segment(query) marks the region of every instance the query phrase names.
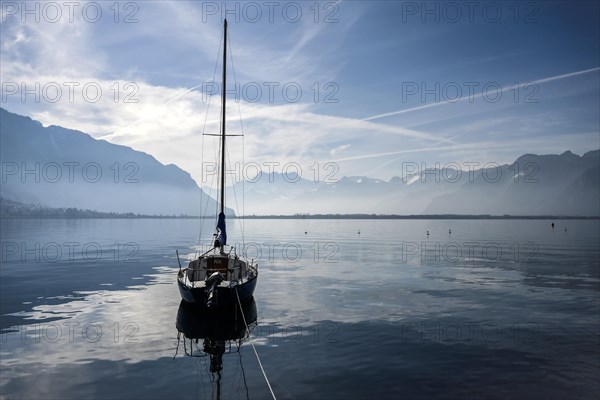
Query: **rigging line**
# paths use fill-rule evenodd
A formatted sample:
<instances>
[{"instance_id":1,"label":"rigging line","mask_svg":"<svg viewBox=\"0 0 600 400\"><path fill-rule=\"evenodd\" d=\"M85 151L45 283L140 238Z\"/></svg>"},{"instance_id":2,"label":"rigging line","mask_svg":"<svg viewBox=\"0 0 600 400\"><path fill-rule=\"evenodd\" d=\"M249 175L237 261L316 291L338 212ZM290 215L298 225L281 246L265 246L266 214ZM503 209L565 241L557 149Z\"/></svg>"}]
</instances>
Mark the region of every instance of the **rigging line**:
<instances>
[{"instance_id":1,"label":"rigging line","mask_svg":"<svg viewBox=\"0 0 600 400\"><path fill-rule=\"evenodd\" d=\"M207 210L208 210L209 200L212 193L215 176L213 173L207 195L206 205L205 203L204 212L200 215L201 221L201 226L199 235L197 253L195 254L199 254L204 251L202 248L201 237L206 216ZM214 143L213 145L213 151L214 149Z\"/></svg>"},{"instance_id":2,"label":"rigging line","mask_svg":"<svg viewBox=\"0 0 600 400\"><path fill-rule=\"evenodd\" d=\"M242 382L242 374L240 370L240 366L236 362L236 367L233 375L231 379L231 392L233 396L234 392L239 400L240 397ZM235 342L237 348L237 339ZM231 347L231 340L229 343ZM231 352L235 354L235 351Z\"/></svg>"},{"instance_id":3,"label":"rigging line","mask_svg":"<svg viewBox=\"0 0 600 400\"><path fill-rule=\"evenodd\" d=\"M259 365L261 370L269 389L272 396L274 400L276 400L276 397L274 393L263 366L255 347L254 344L250 338L249 342L251 345L253 349L257 359ZM247 331L249 336L249 330L244 314L243 314L241 302L239 297L238 288L236 287L235 289L236 295L240 309L241 314L246 328L246 333Z\"/></svg>"},{"instance_id":4,"label":"rigging line","mask_svg":"<svg viewBox=\"0 0 600 400\"><path fill-rule=\"evenodd\" d=\"M199 390L199 383L200 371L199 360L196 360L195 365L196 363L195 389L195 398L198 398Z\"/></svg>"},{"instance_id":5,"label":"rigging line","mask_svg":"<svg viewBox=\"0 0 600 400\"><path fill-rule=\"evenodd\" d=\"M215 176L213 173L210 183L208 187L207 199L204 207L204 211L200 214L201 223L198 241L198 246L195 253L197 258L199 254L203 253L205 251L202 247L201 238L203 230L204 223L206 219L206 215L211 197ZM216 154L216 150L213 141L213 150ZM204 157L204 154L201 155ZM203 190L202 188L201 186L201 190Z\"/></svg>"},{"instance_id":6,"label":"rigging line","mask_svg":"<svg viewBox=\"0 0 600 400\"><path fill-rule=\"evenodd\" d=\"M224 151L222 140L219 140L219 153L216 154L216 157L218 168L217 170L220 177L222 173L226 182L225 169L224 171L225 165L221 165L221 152L225 152ZM226 104L223 108L223 102L221 102L221 108L219 116L219 131L221 135L225 135L224 129L224 125L226 116ZM215 219L218 220L219 208L219 200L223 204L225 210L225 192L223 187L222 193L223 195L221 197L221 191L219 191L219 183L217 183L217 200L215 212ZM226 82L222 82L221 93L222 99L226 99ZM224 74L226 74L226 70L224 67ZM224 51L226 51L225 45L224 43Z\"/></svg>"},{"instance_id":7,"label":"rigging line","mask_svg":"<svg viewBox=\"0 0 600 400\"><path fill-rule=\"evenodd\" d=\"M209 371L209 368L207 362L207 357L202 357L202 359L204 366L206 374L206 375L211 383L211 389L212 387L212 382L210 378L211 374ZM206 392L206 384L204 378L203 381L203 386L204 398L207 398ZM211 393L211 397L212 399L212 395Z\"/></svg>"},{"instance_id":8,"label":"rigging line","mask_svg":"<svg viewBox=\"0 0 600 400\"><path fill-rule=\"evenodd\" d=\"M216 396L215 395L215 382L212 371L211 374L210 380L211 386L211 399L214 399L218 397Z\"/></svg>"},{"instance_id":9,"label":"rigging line","mask_svg":"<svg viewBox=\"0 0 600 400\"><path fill-rule=\"evenodd\" d=\"M231 378L231 383L230 387L231 393L238 393L238 399L239 397L239 392L241 384L241 374L239 371L239 365L236 364L236 366ZM229 342L229 353L232 353L231 348L231 339ZM239 373L240 375L240 379L236 381L236 379Z\"/></svg>"},{"instance_id":10,"label":"rigging line","mask_svg":"<svg viewBox=\"0 0 600 400\"><path fill-rule=\"evenodd\" d=\"M205 206L204 212L201 216L202 225L203 226L205 219L206 213L208 209L209 202L210 196L212 193L215 176L214 174L213 174L207 196L207 200ZM200 238L199 239L199 243L201 249L201 247ZM202 226L200 234L201 236L202 230ZM204 251L203 249L202 252Z\"/></svg>"},{"instance_id":11,"label":"rigging line","mask_svg":"<svg viewBox=\"0 0 600 400\"><path fill-rule=\"evenodd\" d=\"M232 47L230 43L230 37L228 37L228 43L230 54L230 59L233 77L234 78L234 82L237 83L237 80L235 72L233 57L233 51ZM240 108L241 97L240 100L236 102L238 106L239 118L242 135L245 133L244 130L243 121L241 117L241 106Z\"/></svg>"},{"instance_id":12,"label":"rigging line","mask_svg":"<svg viewBox=\"0 0 600 400\"><path fill-rule=\"evenodd\" d=\"M221 165L221 161L219 156L224 149L222 148L222 144L220 139L219 141L219 145L218 146L219 152L215 155L216 157L218 168L217 167L218 175L219 176L224 173L224 170L225 166ZM219 180L217 183L217 191L216 196L217 200L215 210L215 220L219 219L218 218L219 210L219 202L222 202L224 204L225 199L220 197L225 197L220 195L219 186ZM220 130L223 135L223 133L222 128L223 130L222 123L220 129ZM220 112L225 112L225 109ZM223 90L225 90L224 87Z\"/></svg>"},{"instance_id":13,"label":"rigging line","mask_svg":"<svg viewBox=\"0 0 600 400\"><path fill-rule=\"evenodd\" d=\"M236 211L240 209L238 201L237 194L235 186L235 179L232 185L232 186L234 197L236 207ZM242 236L242 240L243 246L245 245L243 227L242 222L243 220L239 218L236 218L240 227L240 229ZM231 159L229 155L229 151L227 150L226 149L227 157L227 158L229 162L229 166L231 169ZM234 172L234 176L236 175ZM243 215L243 210L242 213Z\"/></svg>"},{"instance_id":14,"label":"rigging line","mask_svg":"<svg viewBox=\"0 0 600 400\"><path fill-rule=\"evenodd\" d=\"M194 259L198 258L199 248L201 245L201 238L204 222L202 218L202 211L203 207L202 206L204 198L204 191L202 187L202 183L204 180L204 172L202 167L201 173L200 196L199 215L201 219L200 222L200 227L198 237L198 245L195 250L194 255ZM202 134L201 145L201 166L204 162L204 137Z\"/></svg>"},{"instance_id":15,"label":"rigging line","mask_svg":"<svg viewBox=\"0 0 600 400\"><path fill-rule=\"evenodd\" d=\"M246 393L246 399L249 400L249 393L246 379L245 370L242 362L241 351L239 347L241 347L241 341L240 344L238 347L239 361L241 369L242 375Z\"/></svg>"},{"instance_id":16,"label":"rigging line","mask_svg":"<svg viewBox=\"0 0 600 400\"><path fill-rule=\"evenodd\" d=\"M202 181L200 187L201 191L200 214L201 221L200 222L200 231L198 237L198 244L201 248L201 240L203 228L205 220L206 213L208 206L208 200L210 197L210 192L207 196L207 203L205 207L204 212L202 212L202 207L203 193L202 184L204 181L204 136L206 129L207 120L210 108L212 98L212 94L208 98L208 102L205 115L202 131L201 154L201 164L202 168L201 175L201 179ZM219 56L223 42L223 39L221 38L215 61L215 65L213 71L212 82L214 83L219 60ZM213 177L213 181L211 181L211 190L212 188L212 184L214 181L214 175ZM196 256L198 254L196 251Z\"/></svg>"},{"instance_id":17,"label":"rigging line","mask_svg":"<svg viewBox=\"0 0 600 400\"><path fill-rule=\"evenodd\" d=\"M239 205L237 199L237 195L235 187L235 179L232 185L235 203L236 205L236 210L239 210ZM227 156L227 160L228 158L230 169L231 167L231 159L229 155L229 151L227 150L226 149ZM239 218L238 217L238 221L241 221ZM241 227L241 222L240 223L240 229ZM242 234L243 236L243 231Z\"/></svg>"},{"instance_id":18,"label":"rigging line","mask_svg":"<svg viewBox=\"0 0 600 400\"><path fill-rule=\"evenodd\" d=\"M217 54L215 65L213 72L212 83L214 83L216 74L216 72L219 60L219 56L223 42L223 39L221 38ZM204 135L205 131L207 121L208 113L213 94L210 94L208 98L207 113L206 113L202 132Z\"/></svg>"},{"instance_id":19,"label":"rigging line","mask_svg":"<svg viewBox=\"0 0 600 400\"><path fill-rule=\"evenodd\" d=\"M218 180L221 169L219 151L221 148L221 141L219 140L218 147L213 139L213 147L216 170L216 176ZM217 187L215 199L216 199L215 208L215 221L218 217L219 205L219 184L217 181ZM219 132L223 133L222 130L221 114L223 110L221 110L219 114ZM212 184L214 181L214 175L213 177L213 181L211 181L211 194L212 192Z\"/></svg>"},{"instance_id":20,"label":"rigging line","mask_svg":"<svg viewBox=\"0 0 600 400\"><path fill-rule=\"evenodd\" d=\"M175 354L173 358L173 360L175 359L178 353L179 346L180 344L180 339L181 333L182 332L178 331L177 338L177 345Z\"/></svg>"},{"instance_id":21,"label":"rigging line","mask_svg":"<svg viewBox=\"0 0 600 400\"><path fill-rule=\"evenodd\" d=\"M215 179L218 181L219 172L220 170L219 153L220 143L218 146L214 140L213 141L213 148L215 163L215 167L216 175L213 175L213 178L211 182L211 192L212 194L213 186ZM216 200L215 207L215 218L217 218L218 207L219 195L218 187L218 183L217 181L216 187L217 185L215 199Z\"/></svg>"},{"instance_id":22,"label":"rigging line","mask_svg":"<svg viewBox=\"0 0 600 400\"><path fill-rule=\"evenodd\" d=\"M200 228L198 236L198 245L196 246L194 258L196 260L201 252L201 248L202 244L201 244L203 228L205 220L204 218L206 210L203 210L204 190L202 184L205 178L204 175L204 135L202 135L201 144L201 179L200 188L201 192L200 211L199 218L200 216ZM208 198L209 200L210 196L207 192L207 198L206 202L208 203ZM208 108L207 111L208 114Z\"/></svg>"},{"instance_id":23,"label":"rigging line","mask_svg":"<svg viewBox=\"0 0 600 400\"><path fill-rule=\"evenodd\" d=\"M242 181L242 216L245 216L245 179L244 175L245 159L245 140L244 136L245 134L243 122L241 114L241 107L240 105L241 99L236 102L238 106L238 110L240 125L242 135L242 165L241 169ZM229 35L228 40L228 44L230 55L230 61L234 80L234 84L238 83L237 82L234 65L233 51L233 47L231 45L231 39ZM242 237L242 243L245 247L245 240L244 229L245 219L239 219L240 230ZM237 205L237 197L236 200L236 207L240 208ZM234 195L235 197L235 190Z\"/></svg>"},{"instance_id":24,"label":"rigging line","mask_svg":"<svg viewBox=\"0 0 600 400\"><path fill-rule=\"evenodd\" d=\"M245 139L242 135L242 167L241 171L242 187L242 218L240 222L242 238L242 246L245 250L245 235L244 231L245 225L245 179L244 175L245 157Z\"/></svg>"}]
</instances>

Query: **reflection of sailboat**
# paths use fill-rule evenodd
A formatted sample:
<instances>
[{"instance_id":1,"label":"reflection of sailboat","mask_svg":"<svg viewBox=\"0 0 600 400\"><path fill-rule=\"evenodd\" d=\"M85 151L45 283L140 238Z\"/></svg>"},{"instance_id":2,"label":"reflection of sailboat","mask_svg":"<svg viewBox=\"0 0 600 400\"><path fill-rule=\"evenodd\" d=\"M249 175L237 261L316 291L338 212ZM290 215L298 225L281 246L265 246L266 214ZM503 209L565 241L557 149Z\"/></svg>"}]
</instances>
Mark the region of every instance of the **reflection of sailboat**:
<instances>
[{"instance_id":1,"label":"reflection of sailboat","mask_svg":"<svg viewBox=\"0 0 600 400\"><path fill-rule=\"evenodd\" d=\"M226 150L225 146L226 138L226 70L227 48L227 20L224 20L224 35L223 68L221 98L222 102L221 121L220 144L220 181L218 185L220 209L217 220L213 244L211 249L190 262L187 268L179 270L177 281L182 299L190 303L195 303L203 307L220 307L235 304L240 300L244 301L253 295L256 284L258 273L257 264L240 257L235 253L235 248L229 246L226 252L227 237L225 219L225 158Z\"/></svg>"},{"instance_id":2,"label":"reflection of sailboat","mask_svg":"<svg viewBox=\"0 0 600 400\"><path fill-rule=\"evenodd\" d=\"M238 348L249 335L256 325L257 319L257 311L255 299L252 297L247 301L241 304L241 308L236 305L230 308L222 308L216 312L197 307L182 300L177 313L176 327L178 331L178 348L183 333L184 351L186 355L199 357L210 356L211 363L210 372L220 372L222 368L222 357L227 348L231 351L231 341L235 342ZM194 344L198 343L199 339L203 339L203 351L194 351Z\"/></svg>"},{"instance_id":3,"label":"reflection of sailboat","mask_svg":"<svg viewBox=\"0 0 600 400\"><path fill-rule=\"evenodd\" d=\"M178 332L177 352L180 345L181 338L183 334L184 350L186 355L196 357L210 357L210 372L216 386L216 398L221 399L221 386L223 363L222 356L232 352L231 341L235 342L237 348L235 352L239 352L242 342L249 337L257 322L257 311L255 299L252 297L247 301L233 307L221 308L217 312L203 308L181 301L177 314L176 325ZM244 385L248 393L240 352L240 364L244 378ZM201 350L198 345L199 339L203 339Z\"/></svg>"}]
</instances>

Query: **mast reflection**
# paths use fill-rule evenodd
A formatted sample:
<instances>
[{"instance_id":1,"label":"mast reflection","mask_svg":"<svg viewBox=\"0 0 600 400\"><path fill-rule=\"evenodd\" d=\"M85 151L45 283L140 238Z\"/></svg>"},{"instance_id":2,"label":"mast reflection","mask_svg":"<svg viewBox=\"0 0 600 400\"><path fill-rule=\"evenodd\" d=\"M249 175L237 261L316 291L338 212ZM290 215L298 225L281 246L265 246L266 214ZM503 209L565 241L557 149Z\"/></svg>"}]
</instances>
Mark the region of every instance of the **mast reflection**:
<instances>
[{"instance_id":1,"label":"mast reflection","mask_svg":"<svg viewBox=\"0 0 600 400\"><path fill-rule=\"evenodd\" d=\"M257 326L257 311L255 299L252 297L244 303L236 304L232 307L213 310L197 307L182 300L178 309L176 323L178 344L174 358L176 357L182 342L185 355L195 357L210 357L210 374L216 375L217 399L220 399L221 373L223 366L223 355L240 351L241 344L249 338L249 334ZM202 347L198 346L202 339ZM232 342L235 346L232 351Z\"/></svg>"}]
</instances>

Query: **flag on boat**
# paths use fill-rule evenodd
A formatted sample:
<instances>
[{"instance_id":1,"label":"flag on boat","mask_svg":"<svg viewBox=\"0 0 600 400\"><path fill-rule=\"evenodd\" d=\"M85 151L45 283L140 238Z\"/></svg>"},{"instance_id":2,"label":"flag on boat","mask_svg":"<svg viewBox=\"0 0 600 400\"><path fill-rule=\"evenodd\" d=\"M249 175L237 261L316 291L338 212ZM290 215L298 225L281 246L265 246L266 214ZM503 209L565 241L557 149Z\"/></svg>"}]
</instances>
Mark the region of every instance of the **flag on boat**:
<instances>
[{"instance_id":1,"label":"flag on boat","mask_svg":"<svg viewBox=\"0 0 600 400\"><path fill-rule=\"evenodd\" d=\"M226 232L225 215L223 212L220 212L218 216L217 229L217 237L215 242L215 246L222 246L226 245L227 236Z\"/></svg>"}]
</instances>

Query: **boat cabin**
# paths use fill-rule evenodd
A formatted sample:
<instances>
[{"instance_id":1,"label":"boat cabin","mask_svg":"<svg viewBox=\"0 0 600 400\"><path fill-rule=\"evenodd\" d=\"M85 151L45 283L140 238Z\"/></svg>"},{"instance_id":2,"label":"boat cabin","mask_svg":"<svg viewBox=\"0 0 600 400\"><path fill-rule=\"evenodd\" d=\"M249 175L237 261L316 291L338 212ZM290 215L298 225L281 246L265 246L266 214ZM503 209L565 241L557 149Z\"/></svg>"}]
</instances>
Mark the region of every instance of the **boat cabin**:
<instances>
[{"instance_id":1,"label":"boat cabin","mask_svg":"<svg viewBox=\"0 0 600 400\"><path fill-rule=\"evenodd\" d=\"M248 270L247 263L236 256L231 258L227 255L219 255L218 254L201 257L190 262L186 272L187 278L192 284L196 282L203 282L215 272L221 273L224 281L241 283L244 279L248 277Z\"/></svg>"}]
</instances>

